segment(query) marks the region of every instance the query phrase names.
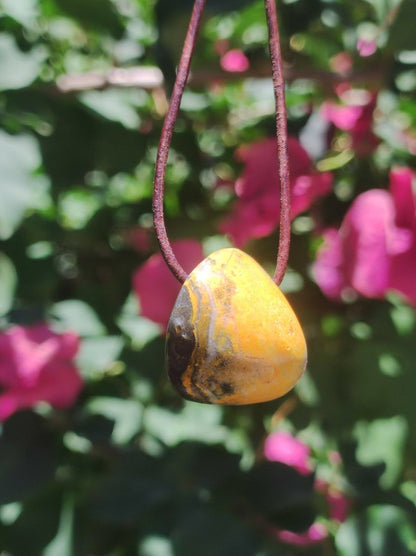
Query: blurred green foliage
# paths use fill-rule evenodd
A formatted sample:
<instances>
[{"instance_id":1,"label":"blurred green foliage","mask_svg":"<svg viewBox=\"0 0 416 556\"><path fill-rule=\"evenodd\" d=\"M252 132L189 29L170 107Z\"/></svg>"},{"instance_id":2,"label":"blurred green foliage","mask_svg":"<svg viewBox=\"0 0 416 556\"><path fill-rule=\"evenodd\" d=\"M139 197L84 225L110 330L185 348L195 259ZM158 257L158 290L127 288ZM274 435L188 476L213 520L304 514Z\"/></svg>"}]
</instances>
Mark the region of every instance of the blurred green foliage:
<instances>
[{"instance_id":1,"label":"blurred green foliage","mask_svg":"<svg viewBox=\"0 0 416 556\"><path fill-rule=\"evenodd\" d=\"M127 555L160 556L338 554L343 556L411 554L416 552L416 392L415 311L396 298L336 304L325 299L309 275L317 240L304 220L295 221L287 292L308 335L309 369L299 386L283 400L252 407L222 408L181 402L171 388L164 373L164 346L158 328L141 316L131 292L131 275L157 247L151 232L149 252L136 252L128 236L138 226L150 228L153 168L166 102L162 89L117 87L67 91L59 87L61 76L108 73L115 67L160 66L170 89L192 4L191 0L0 0L0 319L3 327L46 320L59 329L76 331L83 339L77 361L87 385L73 409L59 412L46 407L16 413L2 425L0 440L0 550L13 556ZM279 0L284 59L295 73L286 86L290 132L304 131L322 102L333 95L333 89L321 75L331 71L330 58L340 52L349 52L359 75L357 86L368 86L366 74L377 75L373 85L379 92L377 131L383 145L372 157L339 159L334 164L335 149L323 149L317 159L331 162L336 186L318 209L323 223L338 223L355 195L373 186L383 187L392 164L414 164L413 156L397 139L402 131L416 125L415 0ZM274 102L270 80L255 78L268 68L266 24L261 0L209 2L193 65L203 81L190 85L184 97L168 167L166 199L168 227L171 238L194 237L208 247L217 241L216 225L231 204L215 188L217 176L232 181L242 170L233 153L238 146L274 133ZM313 485L314 475L304 476L291 467L261 460L261 444L276 422L276 417L311 446L318 477L332 476L351 500L350 517L340 525L331 522ZM210 82L210 72L220 71L216 42L227 41L229 48L242 48L250 60L253 78ZM298 547L279 542L273 528L304 531L317 519L328 525L329 535L322 546ZM277 245L274 237L250 243L247 248L267 269L273 265ZM361 59L354 48L360 36L378 41L376 55ZM335 471L328 458L337 449L344 463Z\"/></svg>"}]
</instances>

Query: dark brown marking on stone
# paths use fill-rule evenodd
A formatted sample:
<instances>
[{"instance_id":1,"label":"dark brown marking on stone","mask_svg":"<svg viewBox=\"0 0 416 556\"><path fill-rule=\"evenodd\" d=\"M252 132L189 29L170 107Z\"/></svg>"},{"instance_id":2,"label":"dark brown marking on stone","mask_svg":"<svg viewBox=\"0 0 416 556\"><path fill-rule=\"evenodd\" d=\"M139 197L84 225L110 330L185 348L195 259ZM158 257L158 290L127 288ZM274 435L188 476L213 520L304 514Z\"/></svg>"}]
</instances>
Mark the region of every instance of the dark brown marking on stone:
<instances>
[{"instance_id":1,"label":"dark brown marking on stone","mask_svg":"<svg viewBox=\"0 0 416 556\"><path fill-rule=\"evenodd\" d=\"M169 377L173 385L184 398L201 401L201 398L205 398L204 394L191 379L193 392L188 392L183 385L182 376L191 364L192 356L196 347L196 341L194 329L192 322L192 303L186 286L183 286L178 296L169 321L167 330L166 349L167 368Z\"/></svg>"},{"instance_id":2,"label":"dark brown marking on stone","mask_svg":"<svg viewBox=\"0 0 416 556\"><path fill-rule=\"evenodd\" d=\"M224 396L228 395L232 395L234 392L234 388L232 384L228 382L222 382L220 385L220 386L222 393Z\"/></svg>"}]
</instances>

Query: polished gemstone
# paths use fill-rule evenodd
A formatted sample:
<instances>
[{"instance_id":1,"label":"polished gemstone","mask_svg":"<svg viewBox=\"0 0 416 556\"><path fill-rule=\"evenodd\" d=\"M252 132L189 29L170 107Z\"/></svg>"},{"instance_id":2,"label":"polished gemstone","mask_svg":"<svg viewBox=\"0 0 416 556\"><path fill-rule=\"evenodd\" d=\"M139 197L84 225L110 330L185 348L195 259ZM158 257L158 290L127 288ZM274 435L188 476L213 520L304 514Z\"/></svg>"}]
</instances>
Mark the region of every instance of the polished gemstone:
<instances>
[{"instance_id":1,"label":"polished gemstone","mask_svg":"<svg viewBox=\"0 0 416 556\"><path fill-rule=\"evenodd\" d=\"M260 265L250 256L235 248L226 248L215 252L202 261L192 272L184 283L174 306L167 330L167 357L168 373L173 384L183 397L195 401L205 403L238 405L268 401L286 394L296 383L304 372L307 356L306 342L301 327L293 310L282 292Z\"/></svg>"}]
</instances>

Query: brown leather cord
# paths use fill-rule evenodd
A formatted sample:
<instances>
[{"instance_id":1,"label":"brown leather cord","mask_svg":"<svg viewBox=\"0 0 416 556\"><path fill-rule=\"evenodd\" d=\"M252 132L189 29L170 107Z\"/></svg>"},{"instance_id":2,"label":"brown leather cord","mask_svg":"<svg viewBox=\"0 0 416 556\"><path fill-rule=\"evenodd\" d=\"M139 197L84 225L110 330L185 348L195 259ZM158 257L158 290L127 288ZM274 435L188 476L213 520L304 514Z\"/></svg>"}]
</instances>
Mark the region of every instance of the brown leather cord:
<instances>
[{"instance_id":1,"label":"brown leather cord","mask_svg":"<svg viewBox=\"0 0 416 556\"><path fill-rule=\"evenodd\" d=\"M158 151L155 170L153 201L153 215L156 234L163 257L174 276L182 283L187 279L187 274L177 259L170 244L165 225L163 200L164 196L166 167L168 159L170 145L184 89L188 79L191 61L197 38L206 0L195 0L193 9L179 64L176 78L167 113L162 130ZM289 256L291 223L290 218L290 190L285 96L280 43L275 0L265 0L265 6L267 18L269 35L269 46L272 68L273 85L276 105L276 123L280 188L280 228L279 243L274 281L279 285L285 273Z\"/></svg>"}]
</instances>

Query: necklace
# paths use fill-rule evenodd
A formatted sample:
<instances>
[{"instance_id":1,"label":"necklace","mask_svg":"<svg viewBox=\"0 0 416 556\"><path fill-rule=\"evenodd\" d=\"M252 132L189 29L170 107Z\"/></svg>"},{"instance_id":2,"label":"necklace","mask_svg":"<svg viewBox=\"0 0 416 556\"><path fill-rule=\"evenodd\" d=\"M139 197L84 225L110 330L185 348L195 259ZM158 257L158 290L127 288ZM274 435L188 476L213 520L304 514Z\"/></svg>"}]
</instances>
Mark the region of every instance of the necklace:
<instances>
[{"instance_id":1,"label":"necklace","mask_svg":"<svg viewBox=\"0 0 416 556\"><path fill-rule=\"evenodd\" d=\"M170 144L184 89L188 78L191 61L206 0L195 1L168 110L163 127L156 162L153 201L154 226L162 254L170 270L182 285L168 324L166 350L168 373L173 385L183 397L197 402L238 405L268 401L286 394L302 376L306 365L307 351L304 335L296 316L279 287L285 273L289 254L290 234L290 200L286 116L284 85L275 0L265 0L269 34L269 46L276 103L276 118L280 188L280 233L276 269L273 280L253 258L236 248L221 249L208 256L188 276L176 258L169 241L165 225L163 203L165 174Z\"/></svg>"}]
</instances>

